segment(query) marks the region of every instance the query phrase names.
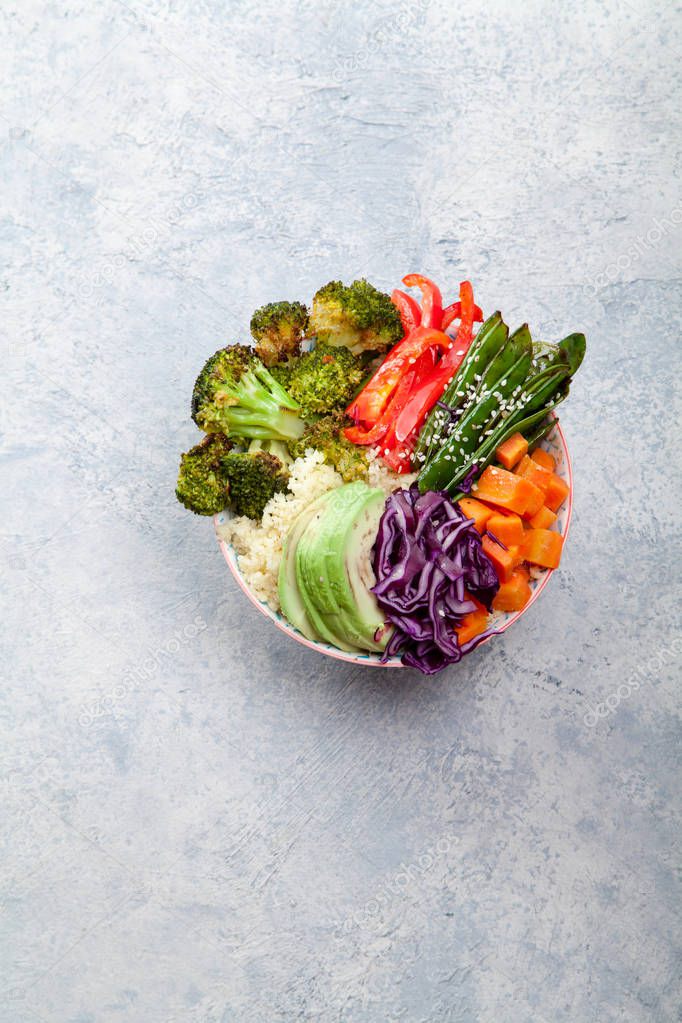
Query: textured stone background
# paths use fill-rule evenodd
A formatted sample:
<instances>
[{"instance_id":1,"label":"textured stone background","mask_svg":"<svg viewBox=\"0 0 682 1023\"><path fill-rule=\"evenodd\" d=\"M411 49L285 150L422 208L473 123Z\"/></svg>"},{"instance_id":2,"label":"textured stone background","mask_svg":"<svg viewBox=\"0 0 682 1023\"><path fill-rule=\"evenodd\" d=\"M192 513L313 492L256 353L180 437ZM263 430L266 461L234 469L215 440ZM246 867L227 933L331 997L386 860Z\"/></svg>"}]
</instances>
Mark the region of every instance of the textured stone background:
<instances>
[{"instance_id":1,"label":"textured stone background","mask_svg":"<svg viewBox=\"0 0 682 1023\"><path fill-rule=\"evenodd\" d=\"M3 4L2 203L0 281L6 396L2 409L3 668L2 1023L279 1023L292 1020L481 1023L666 1023L678 1018L679 682L679 407L682 61L680 4L613 0L450 3L446 0L345 5L307 0L29 2ZM364 274L389 288L408 270L428 271L453 292L464 275L474 280L479 301L551 340L583 328L590 353L562 415L576 469L576 512L562 570L517 628L438 679L349 668L289 643L247 604L226 571L209 523L183 512L172 496L178 453L195 441L187 403L195 373L219 343L243 336L253 306L280 297L308 297L326 279Z\"/></svg>"}]
</instances>

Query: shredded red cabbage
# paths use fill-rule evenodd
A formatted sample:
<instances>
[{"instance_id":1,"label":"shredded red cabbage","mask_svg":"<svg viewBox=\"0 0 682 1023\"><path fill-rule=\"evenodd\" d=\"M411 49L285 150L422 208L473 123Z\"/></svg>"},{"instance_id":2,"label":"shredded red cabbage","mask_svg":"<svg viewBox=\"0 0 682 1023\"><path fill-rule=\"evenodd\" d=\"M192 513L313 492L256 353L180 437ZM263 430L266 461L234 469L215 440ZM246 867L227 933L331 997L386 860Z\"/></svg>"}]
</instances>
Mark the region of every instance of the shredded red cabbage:
<instances>
[{"instance_id":1,"label":"shredded red cabbage","mask_svg":"<svg viewBox=\"0 0 682 1023\"><path fill-rule=\"evenodd\" d=\"M457 489L462 493L469 494L471 491L473 483L479 474L479 467L474 463L459 484Z\"/></svg>"},{"instance_id":2,"label":"shredded red cabbage","mask_svg":"<svg viewBox=\"0 0 682 1023\"><path fill-rule=\"evenodd\" d=\"M395 628L384 654L384 660L401 652L403 664L417 668L425 674L433 674L454 663L497 630L489 629L460 646L455 629L476 606L468 596L476 597L489 611L499 586L494 566L482 549L480 536L473 525L445 493L435 492L420 494L417 484L408 489L395 490L387 499L374 548L374 569L377 582L373 589L378 602Z\"/></svg>"},{"instance_id":3,"label":"shredded red cabbage","mask_svg":"<svg viewBox=\"0 0 682 1023\"><path fill-rule=\"evenodd\" d=\"M507 545L504 544L493 532L486 528L486 533L490 539L504 550L507 551L508 549Z\"/></svg>"}]
</instances>

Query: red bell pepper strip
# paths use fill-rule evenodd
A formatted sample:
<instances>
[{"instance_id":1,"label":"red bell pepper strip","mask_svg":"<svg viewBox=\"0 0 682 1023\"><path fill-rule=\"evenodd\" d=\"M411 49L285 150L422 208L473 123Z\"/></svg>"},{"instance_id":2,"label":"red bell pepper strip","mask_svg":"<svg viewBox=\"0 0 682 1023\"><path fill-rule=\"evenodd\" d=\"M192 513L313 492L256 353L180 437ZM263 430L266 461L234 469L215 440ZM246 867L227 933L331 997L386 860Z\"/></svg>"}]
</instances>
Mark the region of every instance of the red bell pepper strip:
<instances>
[{"instance_id":1,"label":"red bell pepper strip","mask_svg":"<svg viewBox=\"0 0 682 1023\"><path fill-rule=\"evenodd\" d=\"M395 472L400 474L405 472L410 471L410 462L409 453L400 447L394 445L388 447L382 452L380 457L385 464ZM388 445L393 441L391 436L387 435L385 439Z\"/></svg>"},{"instance_id":2,"label":"red bell pepper strip","mask_svg":"<svg viewBox=\"0 0 682 1023\"><path fill-rule=\"evenodd\" d=\"M354 444L363 445L375 444L381 441L388 429L392 420L408 399L415 377L414 370L402 376L383 413L372 427L368 428L362 425L357 425L345 428L343 432L346 438Z\"/></svg>"},{"instance_id":3,"label":"red bell pepper strip","mask_svg":"<svg viewBox=\"0 0 682 1023\"><path fill-rule=\"evenodd\" d=\"M399 383L424 352L435 346L447 351L453 340L441 331L419 326L393 347L375 373L362 390L353 400L346 410L348 414L356 423L365 423L370 427L377 423Z\"/></svg>"},{"instance_id":4,"label":"red bell pepper strip","mask_svg":"<svg viewBox=\"0 0 682 1023\"><path fill-rule=\"evenodd\" d=\"M455 344L451 351L457 351L461 349L462 345L466 345L466 349L471 344L472 338L473 325L477 312L477 308L474 302L473 289L470 281L464 281L460 283L460 304L461 308L460 319L460 323L455 340Z\"/></svg>"},{"instance_id":5,"label":"red bell pepper strip","mask_svg":"<svg viewBox=\"0 0 682 1023\"><path fill-rule=\"evenodd\" d=\"M445 331L455 319L461 319L461 302L457 301L446 307L443 310L442 330ZM483 314L481 309L478 305L474 305L474 315L473 322L483 322Z\"/></svg>"},{"instance_id":6,"label":"red bell pepper strip","mask_svg":"<svg viewBox=\"0 0 682 1023\"><path fill-rule=\"evenodd\" d=\"M441 326L443 309L441 292L435 283L425 276L418 274L407 274L402 280L407 287L419 287L423 296L422 301L421 326L434 328L440 330Z\"/></svg>"},{"instance_id":7,"label":"red bell pepper strip","mask_svg":"<svg viewBox=\"0 0 682 1023\"><path fill-rule=\"evenodd\" d=\"M405 405L419 379L432 371L435 364L435 353L433 348L429 348L419 357L409 371L404 373L382 414L374 425L369 429L361 425L356 425L345 429L344 434L350 442L362 445L375 444L383 438Z\"/></svg>"},{"instance_id":8,"label":"red bell pepper strip","mask_svg":"<svg viewBox=\"0 0 682 1023\"><path fill-rule=\"evenodd\" d=\"M393 289L391 296L391 300L400 313L403 329L406 335L410 333L416 326L420 325L422 313L418 304L413 297L398 289Z\"/></svg>"},{"instance_id":9,"label":"red bell pepper strip","mask_svg":"<svg viewBox=\"0 0 682 1023\"><path fill-rule=\"evenodd\" d=\"M382 458L392 467L409 464L409 458L423 423L434 404L441 396L450 380L462 362L471 343L475 308L471 284L466 281L460 285L461 305L461 319L457 334L433 372L423 377L421 382L417 381L407 400L392 421L390 432L384 437ZM398 453L392 456L385 453L387 448Z\"/></svg>"}]
</instances>

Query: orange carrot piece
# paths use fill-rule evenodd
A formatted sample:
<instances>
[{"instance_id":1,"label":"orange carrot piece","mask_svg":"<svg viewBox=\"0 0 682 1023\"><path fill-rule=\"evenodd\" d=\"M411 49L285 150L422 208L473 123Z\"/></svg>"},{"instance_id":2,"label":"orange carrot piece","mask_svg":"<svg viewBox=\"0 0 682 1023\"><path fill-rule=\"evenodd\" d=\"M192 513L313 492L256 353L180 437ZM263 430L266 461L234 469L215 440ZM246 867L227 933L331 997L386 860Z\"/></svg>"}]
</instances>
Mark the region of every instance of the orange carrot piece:
<instances>
[{"instance_id":1,"label":"orange carrot piece","mask_svg":"<svg viewBox=\"0 0 682 1023\"><path fill-rule=\"evenodd\" d=\"M551 472L555 472L556 464L554 457L548 452L541 448L536 448L532 453L530 457L541 466Z\"/></svg>"},{"instance_id":2,"label":"orange carrot piece","mask_svg":"<svg viewBox=\"0 0 682 1023\"><path fill-rule=\"evenodd\" d=\"M489 536L485 535L482 540L483 550L492 562L499 580L506 581L510 578L513 571L520 563L524 557L520 546L510 546L507 550L492 540ZM524 550L525 548L525 537L524 539Z\"/></svg>"},{"instance_id":3,"label":"orange carrot piece","mask_svg":"<svg viewBox=\"0 0 682 1023\"><path fill-rule=\"evenodd\" d=\"M531 529L526 532L522 549L523 555L528 562L547 568L557 568L560 562L563 544L563 538L559 533L543 529Z\"/></svg>"},{"instance_id":4,"label":"orange carrot piece","mask_svg":"<svg viewBox=\"0 0 682 1023\"><path fill-rule=\"evenodd\" d=\"M566 499L569 493L569 488L565 481L554 472L551 477L549 486L545 495L545 503L551 511L557 512Z\"/></svg>"},{"instance_id":5,"label":"orange carrot piece","mask_svg":"<svg viewBox=\"0 0 682 1023\"><path fill-rule=\"evenodd\" d=\"M544 503L543 494L531 482L504 469L493 466L488 466L481 475L478 481L472 486L472 493L477 499L494 505L500 508L521 514L525 512L528 505L535 502L536 494L541 497L539 508Z\"/></svg>"},{"instance_id":6,"label":"orange carrot piece","mask_svg":"<svg viewBox=\"0 0 682 1023\"><path fill-rule=\"evenodd\" d=\"M501 512L494 512L487 521L485 528L506 546L517 545L522 544L524 531L523 523L520 517L514 513L508 514Z\"/></svg>"},{"instance_id":7,"label":"orange carrot piece","mask_svg":"<svg viewBox=\"0 0 682 1023\"><path fill-rule=\"evenodd\" d=\"M528 481L533 489L533 493L529 499L526 509L522 514L523 519L530 519L540 510L545 502L545 496L542 490L534 484Z\"/></svg>"},{"instance_id":8,"label":"orange carrot piece","mask_svg":"<svg viewBox=\"0 0 682 1023\"><path fill-rule=\"evenodd\" d=\"M492 514L492 510L476 499L464 497L460 499L458 503L461 511L467 518L473 519L476 530L481 534L485 532L487 522Z\"/></svg>"},{"instance_id":9,"label":"orange carrot piece","mask_svg":"<svg viewBox=\"0 0 682 1023\"><path fill-rule=\"evenodd\" d=\"M528 523L531 528L538 529L549 529L556 520L556 514L544 505L529 521Z\"/></svg>"},{"instance_id":10,"label":"orange carrot piece","mask_svg":"<svg viewBox=\"0 0 682 1023\"><path fill-rule=\"evenodd\" d=\"M552 474L549 470L545 469L532 458L526 454L514 470L515 473L527 479L542 490L545 495L550 483Z\"/></svg>"},{"instance_id":11,"label":"orange carrot piece","mask_svg":"<svg viewBox=\"0 0 682 1023\"><path fill-rule=\"evenodd\" d=\"M496 460L507 469L510 469L525 456L528 450L528 443L521 433L517 432L507 439L496 449L495 456Z\"/></svg>"},{"instance_id":12,"label":"orange carrot piece","mask_svg":"<svg viewBox=\"0 0 682 1023\"><path fill-rule=\"evenodd\" d=\"M488 612L484 606L475 600L477 606L476 610L466 615L461 625L454 628L461 646L468 642L487 628L489 616ZM473 599L467 594L468 599Z\"/></svg>"},{"instance_id":13,"label":"orange carrot piece","mask_svg":"<svg viewBox=\"0 0 682 1023\"><path fill-rule=\"evenodd\" d=\"M528 580L528 571L520 567L513 571L508 581L502 583L493 601L493 609L506 612L520 611L528 602L531 596L531 591Z\"/></svg>"}]
</instances>

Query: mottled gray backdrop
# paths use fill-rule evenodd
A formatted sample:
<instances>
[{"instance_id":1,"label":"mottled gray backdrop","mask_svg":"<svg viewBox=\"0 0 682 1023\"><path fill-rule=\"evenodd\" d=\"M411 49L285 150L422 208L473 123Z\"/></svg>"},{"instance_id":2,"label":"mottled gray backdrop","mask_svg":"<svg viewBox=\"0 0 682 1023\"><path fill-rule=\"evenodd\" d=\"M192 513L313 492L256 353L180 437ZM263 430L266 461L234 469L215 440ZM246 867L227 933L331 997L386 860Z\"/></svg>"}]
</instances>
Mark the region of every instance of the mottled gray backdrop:
<instances>
[{"instance_id":1,"label":"mottled gray backdrop","mask_svg":"<svg viewBox=\"0 0 682 1023\"><path fill-rule=\"evenodd\" d=\"M441 1023L668 1023L679 1018L679 715L679 423L682 13L679 3L610 0L467 3L427 0L341 4L326 0L101 0L2 4L0 284L6 398L2 406L3 757L0 1021L4 1023ZM172 495L178 455L196 440L187 405L195 373L216 346L244 336L254 306L280 297L307 299L328 278L366 276L389 289L408 271L430 272L452 298L462 277L473 279L479 303L549 340L584 329L590 349L562 418L574 460L576 507L563 565L539 601L512 631L440 677L353 669L288 642L246 602L226 570L209 522L184 512Z\"/></svg>"}]
</instances>

